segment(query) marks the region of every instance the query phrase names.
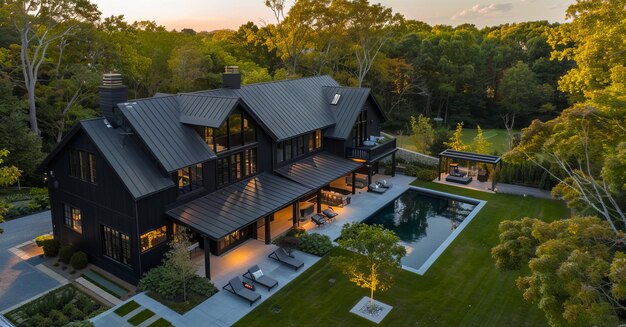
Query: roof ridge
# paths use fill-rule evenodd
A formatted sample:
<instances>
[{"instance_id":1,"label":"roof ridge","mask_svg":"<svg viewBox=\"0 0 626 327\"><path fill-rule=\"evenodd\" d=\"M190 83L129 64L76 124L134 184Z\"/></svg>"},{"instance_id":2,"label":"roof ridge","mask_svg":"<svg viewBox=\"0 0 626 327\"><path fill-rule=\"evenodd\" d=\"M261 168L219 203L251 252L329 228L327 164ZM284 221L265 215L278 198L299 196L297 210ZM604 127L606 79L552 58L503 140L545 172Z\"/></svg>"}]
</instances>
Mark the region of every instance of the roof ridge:
<instances>
[{"instance_id":1,"label":"roof ridge","mask_svg":"<svg viewBox=\"0 0 626 327\"><path fill-rule=\"evenodd\" d=\"M204 93L180 93L177 95L182 96L189 96L204 97L217 98L230 99L239 100L240 98L241 97L236 97L219 95L215 95Z\"/></svg>"}]
</instances>

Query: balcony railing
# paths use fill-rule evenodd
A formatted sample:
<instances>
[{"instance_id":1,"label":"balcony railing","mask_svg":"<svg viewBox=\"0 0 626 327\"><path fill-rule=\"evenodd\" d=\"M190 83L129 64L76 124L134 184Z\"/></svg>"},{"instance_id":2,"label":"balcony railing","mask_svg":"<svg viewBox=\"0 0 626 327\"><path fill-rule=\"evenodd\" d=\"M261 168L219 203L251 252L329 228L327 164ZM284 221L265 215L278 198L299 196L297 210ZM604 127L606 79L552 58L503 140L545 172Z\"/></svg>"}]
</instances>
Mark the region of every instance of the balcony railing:
<instances>
[{"instance_id":1,"label":"balcony railing","mask_svg":"<svg viewBox=\"0 0 626 327\"><path fill-rule=\"evenodd\" d=\"M346 158L351 159L358 159L366 161L364 162L369 162L378 158L392 151L396 148L396 139L390 139L384 143L369 147L361 146L363 147L350 147L346 148Z\"/></svg>"}]
</instances>

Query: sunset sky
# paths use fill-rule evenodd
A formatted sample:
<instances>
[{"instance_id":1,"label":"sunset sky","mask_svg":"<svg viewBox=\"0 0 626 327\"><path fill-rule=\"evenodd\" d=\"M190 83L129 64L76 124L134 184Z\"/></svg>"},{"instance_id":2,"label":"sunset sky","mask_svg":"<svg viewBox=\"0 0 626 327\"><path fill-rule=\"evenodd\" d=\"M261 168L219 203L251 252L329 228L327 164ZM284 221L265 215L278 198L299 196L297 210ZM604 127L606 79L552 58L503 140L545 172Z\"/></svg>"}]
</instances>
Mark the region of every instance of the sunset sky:
<instances>
[{"instance_id":1,"label":"sunset sky","mask_svg":"<svg viewBox=\"0 0 626 327\"><path fill-rule=\"evenodd\" d=\"M235 29L249 20L261 26L264 21L271 23L273 18L271 11L264 6L264 0L91 0L98 5L103 17L124 14L127 20L153 20L164 26L177 29L192 28L198 31L228 28ZM432 24L442 24L457 25L463 23L472 23L480 27L510 22L541 20L564 22L565 8L576 0L504 0L498 3L491 0L380 0L369 1L373 3L379 2L410 19L416 19ZM294 0L286 0L291 5Z\"/></svg>"}]
</instances>

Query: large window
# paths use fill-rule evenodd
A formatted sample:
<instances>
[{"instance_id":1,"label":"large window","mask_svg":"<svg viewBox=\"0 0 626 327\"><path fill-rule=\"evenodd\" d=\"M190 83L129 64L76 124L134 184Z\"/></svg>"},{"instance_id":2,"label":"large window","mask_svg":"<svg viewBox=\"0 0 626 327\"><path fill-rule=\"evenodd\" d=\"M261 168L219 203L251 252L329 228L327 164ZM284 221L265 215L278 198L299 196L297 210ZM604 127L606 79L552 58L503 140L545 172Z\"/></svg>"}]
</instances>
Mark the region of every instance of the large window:
<instances>
[{"instance_id":1,"label":"large window","mask_svg":"<svg viewBox=\"0 0 626 327\"><path fill-rule=\"evenodd\" d=\"M145 233L140 236L141 250L143 252L147 251L152 248L167 241L166 226L162 226L162 227L155 229Z\"/></svg>"},{"instance_id":2,"label":"large window","mask_svg":"<svg viewBox=\"0 0 626 327\"><path fill-rule=\"evenodd\" d=\"M367 134L367 110L362 110L359 115L355 124L352 133L353 137L352 144L353 142L353 147L357 147L361 146L363 141L367 139L368 135Z\"/></svg>"},{"instance_id":3,"label":"large window","mask_svg":"<svg viewBox=\"0 0 626 327\"><path fill-rule=\"evenodd\" d=\"M299 136L277 143L276 146L275 158L277 163L294 159L320 148L322 140L321 130L317 130L314 132Z\"/></svg>"},{"instance_id":4,"label":"large window","mask_svg":"<svg viewBox=\"0 0 626 327\"><path fill-rule=\"evenodd\" d=\"M79 233L82 233L82 217L80 209L74 207L67 204L63 204L64 214L64 223L66 226Z\"/></svg>"},{"instance_id":5,"label":"large window","mask_svg":"<svg viewBox=\"0 0 626 327\"><path fill-rule=\"evenodd\" d=\"M130 240L128 235L106 226L102 225L103 254L110 258L126 265L131 265L131 255Z\"/></svg>"},{"instance_id":6,"label":"large window","mask_svg":"<svg viewBox=\"0 0 626 327\"><path fill-rule=\"evenodd\" d=\"M217 183L219 187L229 184L254 174L257 172L257 148L251 148L217 160Z\"/></svg>"},{"instance_id":7,"label":"large window","mask_svg":"<svg viewBox=\"0 0 626 327\"><path fill-rule=\"evenodd\" d=\"M91 153L74 149L69 150L70 176L75 177L87 182L96 183L96 164L95 155Z\"/></svg>"},{"instance_id":8,"label":"large window","mask_svg":"<svg viewBox=\"0 0 626 327\"><path fill-rule=\"evenodd\" d=\"M202 164L197 164L197 165L186 167L178 170L177 176L177 180L178 190L179 194L183 194L195 190L202 188L203 184Z\"/></svg>"},{"instance_id":9,"label":"large window","mask_svg":"<svg viewBox=\"0 0 626 327\"><path fill-rule=\"evenodd\" d=\"M219 128L214 128L197 126L195 130L207 144L212 149L216 152L224 151L237 148L237 147L253 143L257 141L256 129L254 123L248 114L236 111L225 120Z\"/></svg>"}]
</instances>

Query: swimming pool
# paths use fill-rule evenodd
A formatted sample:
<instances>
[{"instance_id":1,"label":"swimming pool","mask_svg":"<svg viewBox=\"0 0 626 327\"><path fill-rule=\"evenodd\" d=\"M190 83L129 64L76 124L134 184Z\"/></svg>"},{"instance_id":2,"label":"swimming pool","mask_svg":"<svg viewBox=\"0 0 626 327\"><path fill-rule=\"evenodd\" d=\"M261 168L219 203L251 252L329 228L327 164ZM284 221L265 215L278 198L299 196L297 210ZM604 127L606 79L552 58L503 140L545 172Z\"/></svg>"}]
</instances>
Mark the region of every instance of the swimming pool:
<instances>
[{"instance_id":1,"label":"swimming pool","mask_svg":"<svg viewBox=\"0 0 626 327\"><path fill-rule=\"evenodd\" d=\"M408 253L402 260L403 268L417 273L423 274L482 207L485 202L474 199L418 188L410 188L371 216L365 219L362 223L371 224L378 224L387 229L393 230L400 238Z\"/></svg>"}]
</instances>

